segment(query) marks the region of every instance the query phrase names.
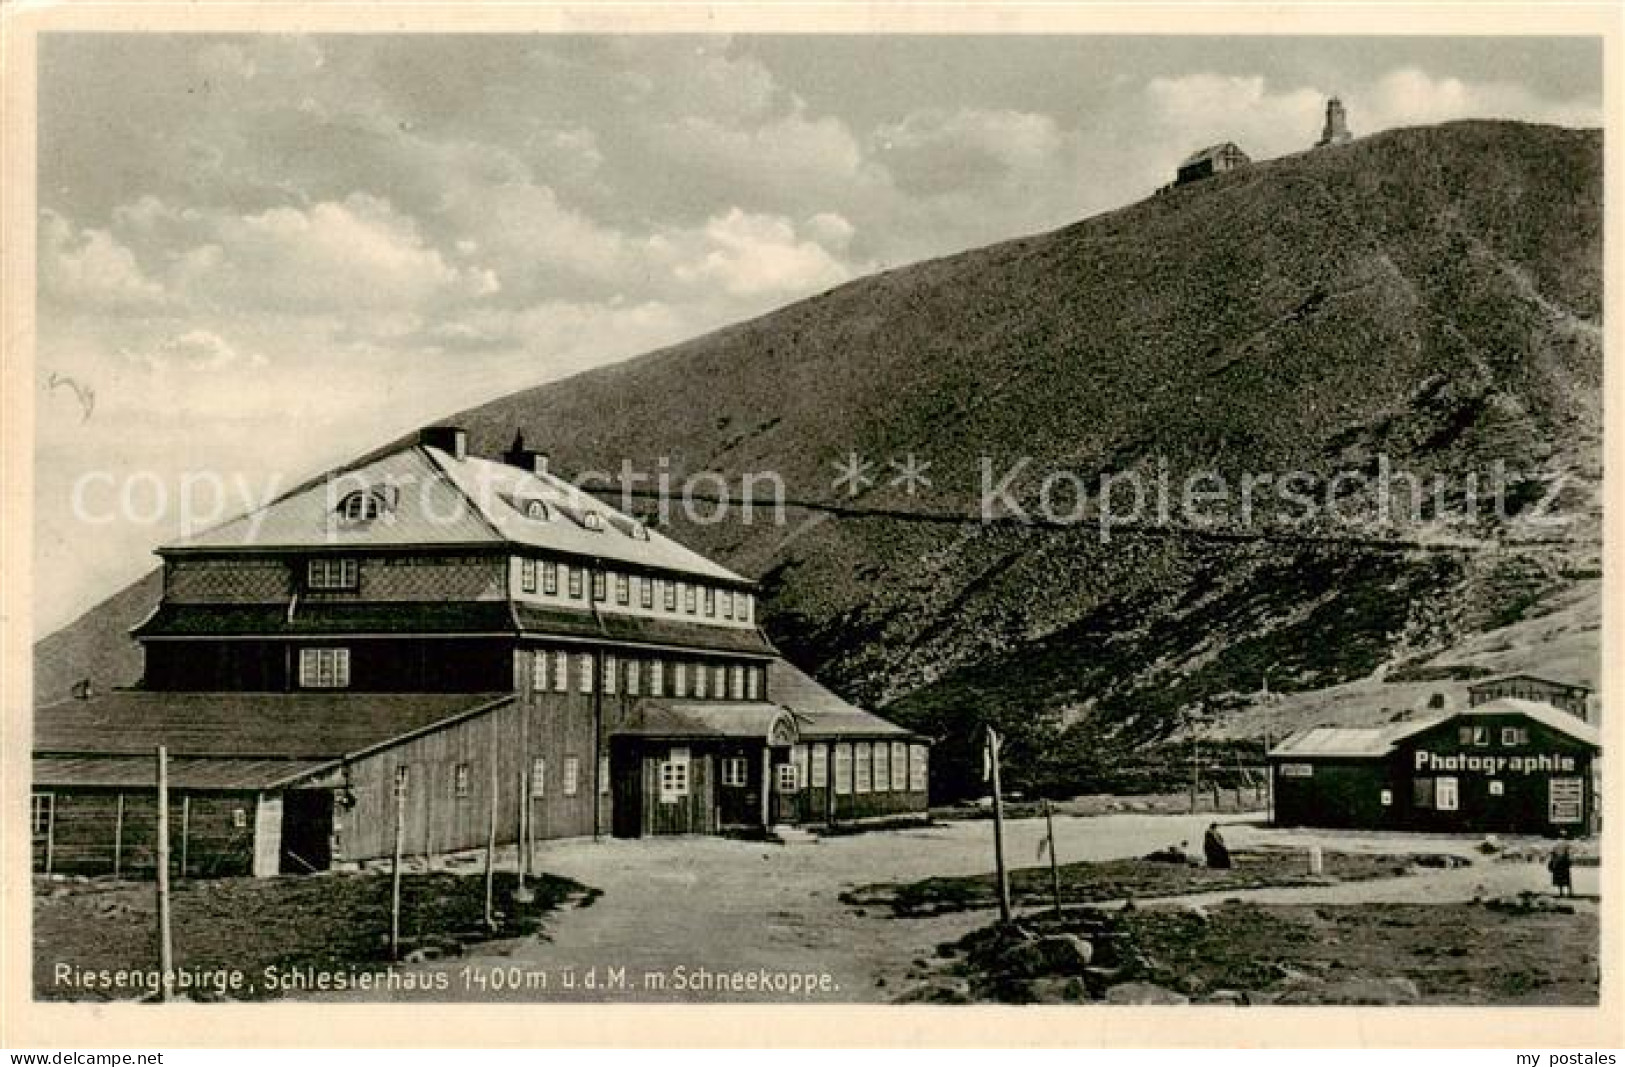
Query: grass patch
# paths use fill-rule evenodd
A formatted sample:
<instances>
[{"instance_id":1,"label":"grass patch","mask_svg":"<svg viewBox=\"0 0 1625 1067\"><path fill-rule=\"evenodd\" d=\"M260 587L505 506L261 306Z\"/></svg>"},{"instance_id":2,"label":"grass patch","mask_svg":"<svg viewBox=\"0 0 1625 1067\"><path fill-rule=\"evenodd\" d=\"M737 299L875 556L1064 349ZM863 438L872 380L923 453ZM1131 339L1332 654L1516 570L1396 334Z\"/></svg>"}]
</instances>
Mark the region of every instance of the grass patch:
<instances>
[{"instance_id":1,"label":"grass patch","mask_svg":"<svg viewBox=\"0 0 1625 1067\"><path fill-rule=\"evenodd\" d=\"M1063 905L1281 886L1324 884L1330 881L1357 881L1400 876L1423 857L1413 855L1325 852L1322 876L1309 875L1301 850L1256 849L1232 853L1235 866L1229 869L1213 869L1140 859L1122 859L1068 863L1059 868ZM860 906L888 906L901 918L997 907L996 877L992 872L970 876L934 877L907 883L875 883L848 890L840 896L843 903ZM1049 867L1030 867L1010 871L1011 896L1016 906L1048 904L1053 900Z\"/></svg>"},{"instance_id":2,"label":"grass patch","mask_svg":"<svg viewBox=\"0 0 1625 1067\"><path fill-rule=\"evenodd\" d=\"M229 995L234 999L263 999L279 995L259 980L266 968L355 973L389 968L390 877L382 873L333 873L315 877L239 878L188 881L177 884L171 901L176 968L194 971L237 970L246 973L247 989ZM59 968L153 972L157 968L156 899L152 882L110 881L68 882L34 879L34 991L37 999L136 999L145 991L128 989L90 990L57 981ZM523 905L512 900L517 876L499 872L495 878L497 919L495 931L484 926L484 877L435 872L404 875L401 924L403 949L443 955L460 954L463 945L535 934L542 929L544 917L569 899L590 902L598 893L571 880L545 875L528 880L536 899ZM203 992L195 999L217 999L220 994Z\"/></svg>"}]
</instances>

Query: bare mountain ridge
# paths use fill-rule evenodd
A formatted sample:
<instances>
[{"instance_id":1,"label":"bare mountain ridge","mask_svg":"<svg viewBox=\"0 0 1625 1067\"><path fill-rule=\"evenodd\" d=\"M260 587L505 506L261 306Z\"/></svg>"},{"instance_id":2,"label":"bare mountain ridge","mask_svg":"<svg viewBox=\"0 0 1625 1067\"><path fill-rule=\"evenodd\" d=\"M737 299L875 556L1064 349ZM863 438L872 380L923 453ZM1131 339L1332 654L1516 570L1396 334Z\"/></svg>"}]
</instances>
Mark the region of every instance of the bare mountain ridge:
<instances>
[{"instance_id":1,"label":"bare mountain ridge","mask_svg":"<svg viewBox=\"0 0 1625 1067\"><path fill-rule=\"evenodd\" d=\"M1024 458L1009 494L1031 507L1046 474L1127 471L1305 472L1321 482L1340 470L1374 471L1378 457L1423 476L1483 471L1498 460L1514 473L1517 502L1537 501L1554 485L1580 534L1594 534L1601 420L1601 133L1490 121L1397 131L1253 166L1054 231L883 273L663 351L507 397L457 416L478 452L500 452L518 425L567 474L586 469L721 473L778 472L793 497L881 508L976 514L985 459L999 478ZM943 736L948 782L965 719L989 714L1046 751L1063 719L1078 737L1136 742L1168 733L1185 711L1267 669L1284 690L1333 686L1536 610L1594 548L1447 555L1263 544L1230 546L1123 535L1104 545L1094 532L915 523L882 517L817 521L793 511L788 526L672 522L673 534L766 584L768 628L788 654L849 694ZM110 613L140 618L151 595L122 596L39 645L41 692L130 663L130 651L107 648ZM878 483L853 500L831 482L850 453L874 460ZM931 486L915 496L887 484L887 459L928 461ZM1521 523L1485 516L1472 533L1516 537Z\"/></svg>"}]
</instances>

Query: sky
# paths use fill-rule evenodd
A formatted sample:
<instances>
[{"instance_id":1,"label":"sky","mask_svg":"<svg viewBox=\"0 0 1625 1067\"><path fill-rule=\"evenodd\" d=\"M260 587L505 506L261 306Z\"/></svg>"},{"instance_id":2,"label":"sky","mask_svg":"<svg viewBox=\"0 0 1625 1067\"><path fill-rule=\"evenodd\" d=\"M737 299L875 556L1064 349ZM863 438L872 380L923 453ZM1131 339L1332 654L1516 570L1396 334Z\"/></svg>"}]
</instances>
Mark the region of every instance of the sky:
<instances>
[{"instance_id":1,"label":"sky","mask_svg":"<svg viewBox=\"0 0 1625 1067\"><path fill-rule=\"evenodd\" d=\"M339 35L48 34L39 45L36 631L48 633L157 564L152 550L185 530L246 510L316 472L463 407L689 338L889 267L1068 224L1149 195L1192 149L1233 139L1257 160L1303 150L1318 137L1327 96L1341 95L1355 135L1473 116L1601 127L1601 49L1595 39L1537 38Z\"/></svg>"}]
</instances>

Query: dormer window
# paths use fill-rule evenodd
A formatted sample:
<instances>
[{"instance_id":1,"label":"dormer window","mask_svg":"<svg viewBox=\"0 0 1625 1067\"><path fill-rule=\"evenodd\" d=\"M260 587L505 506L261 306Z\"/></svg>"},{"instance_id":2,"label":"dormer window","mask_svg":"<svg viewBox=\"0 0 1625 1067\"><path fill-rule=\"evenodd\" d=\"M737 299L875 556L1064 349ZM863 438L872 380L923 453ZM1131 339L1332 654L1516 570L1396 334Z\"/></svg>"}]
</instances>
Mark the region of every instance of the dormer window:
<instances>
[{"instance_id":1,"label":"dormer window","mask_svg":"<svg viewBox=\"0 0 1625 1067\"><path fill-rule=\"evenodd\" d=\"M586 529L596 531L602 531L604 528L604 520L602 515L595 511L589 511L584 513L583 518L583 524Z\"/></svg>"},{"instance_id":2,"label":"dormer window","mask_svg":"<svg viewBox=\"0 0 1625 1067\"><path fill-rule=\"evenodd\" d=\"M527 518L538 521L545 521L550 517L545 503L539 500L529 500L524 503L524 513Z\"/></svg>"},{"instance_id":3,"label":"dormer window","mask_svg":"<svg viewBox=\"0 0 1625 1067\"><path fill-rule=\"evenodd\" d=\"M647 541L651 538L646 526L640 522L633 522L630 528L630 535L634 540Z\"/></svg>"},{"instance_id":4,"label":"dormer window","mask_svg":"<svg viewBox=\"0 0 1625 1067\"><path fill-rule=\"evenodd\" d=\"M356 490L348 494L340 501L337 511L340 518L347 522L368 522L379 518L392 509L395 495L390 486L383 489Z\"/></svg>"}]
</instances>

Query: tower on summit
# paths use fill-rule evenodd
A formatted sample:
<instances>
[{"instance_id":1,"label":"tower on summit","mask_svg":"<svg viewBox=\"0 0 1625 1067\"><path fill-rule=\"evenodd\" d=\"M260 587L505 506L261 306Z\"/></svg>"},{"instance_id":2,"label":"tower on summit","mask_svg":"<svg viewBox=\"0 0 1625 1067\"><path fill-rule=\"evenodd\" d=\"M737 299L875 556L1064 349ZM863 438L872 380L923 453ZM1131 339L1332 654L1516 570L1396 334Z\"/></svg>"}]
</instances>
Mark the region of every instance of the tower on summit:
<instances>
[{"instance_id":1,"label":"tower on summit","mask_svg":"<svg viewBox=\"0 0 1625 1067\"><path fill-rule=\"evenodd\" d=\"M1352 136L1347 127L1345 110L1340 98L1332 97L1327 101L1325 122L1322 134L1315 147L1343 144L1351 140Z\"/></svg>"}]
</instances>

